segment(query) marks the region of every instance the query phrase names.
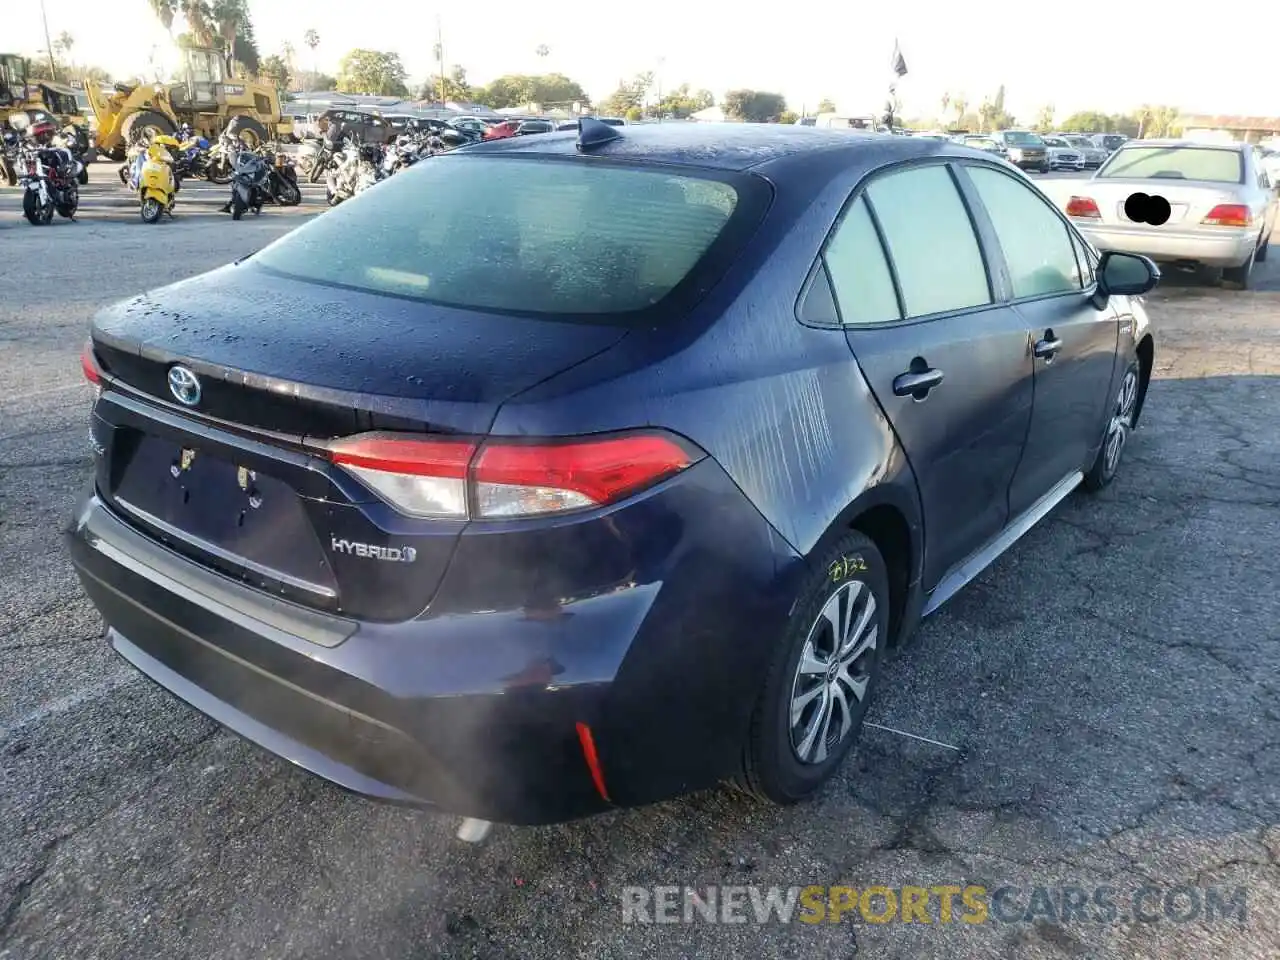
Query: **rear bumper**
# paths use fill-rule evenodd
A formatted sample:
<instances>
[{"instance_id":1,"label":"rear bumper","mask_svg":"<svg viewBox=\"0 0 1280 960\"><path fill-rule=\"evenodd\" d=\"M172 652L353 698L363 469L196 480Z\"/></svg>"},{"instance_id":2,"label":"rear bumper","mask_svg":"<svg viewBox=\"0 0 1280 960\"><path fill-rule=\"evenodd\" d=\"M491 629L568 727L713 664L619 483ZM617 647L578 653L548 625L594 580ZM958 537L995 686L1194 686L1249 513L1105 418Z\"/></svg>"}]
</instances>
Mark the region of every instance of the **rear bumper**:
<instances>
[{"instance_id":1,"label":"rear bumper","mask_svg":"<svg viewBox=\"0 0 1280 960\"><path fill-rule=\"evenodd\" d=\"M1221 229L1220 233L1209 233L1205 231L1179 231L1162 227L1130 227L1122 225L1097 226L1095 220L1072 218L1073 222L1099 250L1141 254L1158 261L1194 261L1209 267L1235 267L1243 263L1253 252L1257 236L1253 230Z\"/></svg>"},{"instance_id":2,"label":"rear bumper","mask_svg":"<svg viewBox=\"0 0 1280 960\"><path fill-rule=\"evenodd\" d=\"M447 613L399 623L356 622L282 601L194 563L140 533L90 493L80 504L66 538L83 587L108 623L107 638L117 652L162 687L257 745L337 785L370 797L519 825L556 822L665 798L712 785L735 770L755 691L762 681L766 645L785 620L787 605L777 580L785 556L772 532L745 501L717 518L740 528L727 547L748 550L720 584L695 581L697 571L710 559L678 541L669 582L651 580L561 603L549 614L516 609ZM596 786L577 728L580 722L591 729L603 774L605 796ZM733 580L733 598L718 595Z\"/></svg>"}]
</instances>

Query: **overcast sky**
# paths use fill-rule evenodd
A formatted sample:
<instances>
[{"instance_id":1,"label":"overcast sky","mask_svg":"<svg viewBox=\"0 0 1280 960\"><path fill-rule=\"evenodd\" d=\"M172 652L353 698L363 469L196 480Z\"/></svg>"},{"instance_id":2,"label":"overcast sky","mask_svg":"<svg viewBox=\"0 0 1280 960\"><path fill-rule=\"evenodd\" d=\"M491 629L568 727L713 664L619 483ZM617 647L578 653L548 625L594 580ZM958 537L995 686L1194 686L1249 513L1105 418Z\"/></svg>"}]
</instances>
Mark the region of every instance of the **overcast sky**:
<instances>
[{"instance_id":1,"label":"overcast sky","mask_svg":"<svg viewBox=\"0 0 1280 960\"><path fill-rule=\"evenodd\" d=\"M963 93L974 107L1004 82L1007 108L1026 124L1043 105L1053 103L1059 119L1078 109L1124 111L1145 102L1168 104L1193 113L1280 114L1274 18L1262 18L1262 47L1243 42L1239 14L1195 21L1197 5L1175 15L1152 14L1149 4L1106 3L1034 4L997 1L844 3L797 0L783 4L702 4L681 0L650 0L642 4L587 0L548 0L541 4L503 0L438 6L413 0L387 0L374 4L249 0L256 33L263 56L293 43L304 70L312 59L301 39L308 27L319 32L318 66L329 73L353 46L398 51L416 84L431 68L437 14L441 15L446 63L464 65L473 84L505 73L559 71L579 81L596 100L609 95L620 78L655 69L666 88L685 82L721 95L728 89L747 87L781 92L795 111L831 96L843 112L858 113L882 108L895 35L900 41L910 72L898 84L907 115L935 114L943 92ZM44 0L53 37L66 29L75 39L73 57L127 77L144 69L153 45L167 42L146 0ZM4 44L30 54L45 46L40 19L29 6L24 15L6 17ZM545 60L534 53L540 43L551 49Z\"/></svg>"}]
</instances>

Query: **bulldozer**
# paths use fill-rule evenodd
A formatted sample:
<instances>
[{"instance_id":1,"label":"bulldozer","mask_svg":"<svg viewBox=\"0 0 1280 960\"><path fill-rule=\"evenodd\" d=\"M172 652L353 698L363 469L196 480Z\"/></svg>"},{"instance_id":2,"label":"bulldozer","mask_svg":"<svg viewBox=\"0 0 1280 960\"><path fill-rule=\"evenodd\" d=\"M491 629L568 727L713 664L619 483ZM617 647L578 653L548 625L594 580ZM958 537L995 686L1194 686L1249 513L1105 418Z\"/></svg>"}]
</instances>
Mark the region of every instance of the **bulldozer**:
<instances>
[{"instance_id":1,"label":"bulldozer","mask_svg":"<svg viewBox=\"0 0 1280 960\"><path fill-rule=\"evenodd\" d=\"M235 76L231 61L219 49L191 46L183 48L182 80L173 84L116 84L111 94L86 81L85 92L97 121L96 142L99 152L122 160L129 145L145 135L175 134L181 125L188 124L197 135L215 140L225 132L236 136L247 145L254 148L264 141L286 137L292 132L292 119L282 114L278 92L274 86Z\"/></svg>"}]
</instances>

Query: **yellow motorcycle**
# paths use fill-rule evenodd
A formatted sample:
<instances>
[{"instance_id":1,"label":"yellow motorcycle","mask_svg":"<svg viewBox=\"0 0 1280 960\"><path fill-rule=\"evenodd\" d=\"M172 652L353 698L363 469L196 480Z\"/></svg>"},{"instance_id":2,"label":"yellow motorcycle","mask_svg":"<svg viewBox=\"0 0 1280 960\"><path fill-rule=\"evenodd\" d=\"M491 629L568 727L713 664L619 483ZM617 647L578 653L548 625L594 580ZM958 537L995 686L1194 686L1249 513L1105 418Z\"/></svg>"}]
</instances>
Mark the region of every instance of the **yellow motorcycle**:
<instances>
[{"instance_id":1,"label":"yellow motorcycle","mask_svg":"<svg viewBox=\"0 0 1280 960\"><path fill-rule=\"evenodd\" d=\"M140 215L144 223L156 223L165 212L172 216L178 187L173 167L174 161L174 151L181 146L172 136L160 135L155 137L137 157L130 178L129 188L140 198Z\"/></svg>"}]
</instances>

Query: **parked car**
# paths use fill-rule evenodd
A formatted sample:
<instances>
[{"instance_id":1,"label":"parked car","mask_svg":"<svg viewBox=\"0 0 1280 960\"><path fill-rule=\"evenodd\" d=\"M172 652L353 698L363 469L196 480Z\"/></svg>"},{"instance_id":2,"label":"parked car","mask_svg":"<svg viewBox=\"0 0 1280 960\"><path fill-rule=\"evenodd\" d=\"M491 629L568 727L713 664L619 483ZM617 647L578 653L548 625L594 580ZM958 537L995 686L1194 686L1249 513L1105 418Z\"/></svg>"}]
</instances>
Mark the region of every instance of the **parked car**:
<instances>
[{"instance_id":1,"label":"parked car","mask_svg":"<svg viewBox=\"0 0 1280 960\"><path fill-rule=\"evenodd\" d=\"M522 121L512 119L489 125L482 134L482 139L486 141L509 138L515 135Z\"/></svg>"},{"instance_id":2,"label":"parked car","mask_svg":"<svg viewBox=\"0 0 1280 960\"><path fill-rule=\"evenodd\" d=\"M1087 169L1095 169L1101 166L1109 155L1108 151L1094 144L1090 138L1083 135L1056 134L1082 154L1084 160L1084 164Z\"/></svg>"},{"instance_id":3,"label":"parked car","mask_svg":"<svg viewBox=\"0 0 1280 960\"><path fill-rule=\"evenodd\" d=\"M957 142L963 145L997 155L1003 159L1008 159L1008 152L1004 145L990 136L966 134L952 138Z\"/></svg>"},{"instance_id":4,"label":"parked car","mask_svg":"<svg viewBox=\"0 0 1280 960\"><path fill-rule=\"evenodd\" d=\"M1249 287L1254 263L1265 261L1276 217L1277 195L1266 171L1260 166L1255 149L1249 144L1209 144L1178 140L1131 141L1121 146L1066 205L1066 212L1098 249L1139 253L1160 261L1221 272L1222 279L1241 288Z\"/></svg>"},{"instance_id":5,"label":"parked car","mask_svg":"<svg viewBox=\"0 0 1280 960\"><path fill-rule=\"evenodd\" d=\"M396 134L391 125L379 115L348 108L331 108L322 113L317 122L317 127L321 136L334 124L342 124L345 131L356 134L364 143L384 144L394 140Z\"/></svg>"},{"instance_id":6,"label":"parked car","mask_svg":"<svg viewBox=\"0 0 1280 960\"><path fill-rule=\"evenodd\" d=\"M360 793L510 823L552 822L679 795L733 778L764 798L786 804L810 795L835 773L858 734L886 654L1081 484L1093 491L1111 483L1142 409L1155 346L1140 299L1159 276L1145 257L1095 253L1034 184L1003 163L945 143L758 125L659 124L618 128L588 123L579 137L529 137L473 146L415 166L229 266L114 304L97 314L81 365L99 391L91 416L95 474L68 527L69 550L115 651L163 687L265 749Z\"/></svg>"},{"instance_id":7,"label":"parked car","mask_svg":"<svg viewBox=\"0 0 1280 960\"><path fill-rule=\"evenodd\" d=\"M515 136L522 136L536 134L554 132L556 128L555 122L550 120L538 118L539 119L527 119L520 122L517 126L515 132Z\"/></svg>"},{"instance_id":8,"label":"parked car","mask_svg":"<svg viewBox=\"0 0 1280 960\"><path fill-rule=\"evenodd\" d=\"M1118 134L1095 134L1092 138L1095 145L1102 149L1107 150L1108 156L1130 140L1127 136Z\"/></svg>"},{"instance_id":9,"label":"parked car","mask_svg":"<svg viewBox=\"0 0 1280 960\"><path fill-rule=\"evenodd\" d=\"M1042 173L1049 171L1049 160L1046 146L1040 136L1030 131L1020 130L1001 130L991 134L992 139L996 140L1007 152L1007 160L1025 170L1035 170Z\"/></svg>"},{"instance_id":10,"label":"parked car","mask_svg":"<svg viewBox=\"0 0 1280 960\"><path fill-rule=\"evenodd\" d=\"M1083 153L1070 144L1067 140L1061 137L1051 135L1042 137L1047 151L1049 170L1070 170L1081 171L1086 167Z\"/></svg>"}]
</instances>

